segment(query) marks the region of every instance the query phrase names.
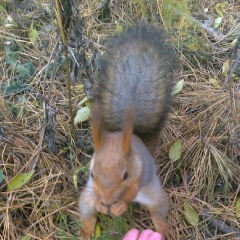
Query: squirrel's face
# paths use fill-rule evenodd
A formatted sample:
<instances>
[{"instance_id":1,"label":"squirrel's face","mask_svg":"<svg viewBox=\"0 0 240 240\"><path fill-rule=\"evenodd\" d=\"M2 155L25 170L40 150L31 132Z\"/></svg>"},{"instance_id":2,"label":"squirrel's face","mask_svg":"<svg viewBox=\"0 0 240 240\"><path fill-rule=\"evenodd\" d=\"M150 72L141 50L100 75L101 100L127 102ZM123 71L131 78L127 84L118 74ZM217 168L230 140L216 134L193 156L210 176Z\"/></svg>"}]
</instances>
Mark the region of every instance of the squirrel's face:
<instances>
[{"instance_id":1,"label":"squirrel's face","mask_svg":"<svg viewBox=\"0 0 240 240\"><path fill-rule=\"evenodd\" d=\"M125 211L129 202L130 202L134 199L137 192L132 192L132 185L137 181L138 183L134 169L133 153L132 153L131 149L127 155L125 155L121 147L122 137L122 133L118 133L109 133L106 137L102 146L102 148L95 153L91 163L90 169L90 173L92 180L92 185L94 189L96 196L95 206L97 211L102 212L106 214L110 214L119 215Z\"/></svg>"},{"instance_id":2,"label":"squirrel's face","mask_svg":"<svg viewBox=\"0 0 240 240\"><path fill-rule=\"evenodd\" d=\"M99 104L95 103L91 127L92 127L92 133L95 153L91 163L90 172L91 181L95 196L95 206L97 211L109 214L119 215L126 210L128 204L136 197L140 183L140 175L139 171L136 171L137 165L134 152L132 150L132 142L134 118L134 110L133 106L129 106L126 111L123 126L123 130L118 132L110 133L103 127L104 123L103 113Z\"/></svg>"}]
</instances>

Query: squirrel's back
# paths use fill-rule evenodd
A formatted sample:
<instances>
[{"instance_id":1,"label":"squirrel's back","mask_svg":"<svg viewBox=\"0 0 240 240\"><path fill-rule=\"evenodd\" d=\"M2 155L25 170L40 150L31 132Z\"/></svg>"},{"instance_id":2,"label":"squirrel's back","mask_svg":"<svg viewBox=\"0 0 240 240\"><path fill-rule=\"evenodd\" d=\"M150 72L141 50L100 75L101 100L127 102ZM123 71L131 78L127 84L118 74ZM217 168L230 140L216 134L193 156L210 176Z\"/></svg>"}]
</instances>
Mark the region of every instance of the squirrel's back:
<instances>
[{"instance_id":1,"label":"squirrel's back","mask_svg":"<svg viewBox=\"0 0 240 240\"><path fill-rule=\"evenodd\" d=\"M126 109L130 104L135 109L134 132L138 135L148 135L161 128L167 116L169 105L171 98L171 92L173 80L173 71L176 67L176 63L172 46L167 41L167 37L164 30L160 30L146 23L142 22L141 23L125 31L111 40L109 44L106 52L100 61L100 69L93 94L94 101L99 103L103 112L105 127L110 131L116 131L121 130L125 114Z\"/></svg>"}]
</instances>

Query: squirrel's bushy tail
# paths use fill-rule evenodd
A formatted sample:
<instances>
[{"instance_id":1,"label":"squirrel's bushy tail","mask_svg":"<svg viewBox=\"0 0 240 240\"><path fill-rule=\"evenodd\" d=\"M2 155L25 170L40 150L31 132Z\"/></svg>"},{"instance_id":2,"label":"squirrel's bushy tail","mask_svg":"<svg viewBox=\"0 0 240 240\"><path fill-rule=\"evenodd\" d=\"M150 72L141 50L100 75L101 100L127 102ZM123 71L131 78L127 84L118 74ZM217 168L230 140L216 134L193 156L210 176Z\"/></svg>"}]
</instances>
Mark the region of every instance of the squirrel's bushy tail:
<instances>
[{"instance_id":1,"label":"squirrel's bushy tail","mask_svg":"<svg viewBox=\"0 0 240 240\"><path fill-rule=\"evenodd\" d=\"M100 70L94 87L93 98L95 102L98 102L102 109L104 118L104 125L110 131L116 131L121 130L126 109L130 105L135 109L134 129L134 133L140 136L150 136L162 127L166 119L169 110L169 106L171 99L171 91L174 80L173 73L176 67L176 62L172 45L168 41L166 32L144 22L141 22L135 26L126 30L121 34L113 38L108 44L106 52L100 61Z\"/></svg>"}]
</instances>

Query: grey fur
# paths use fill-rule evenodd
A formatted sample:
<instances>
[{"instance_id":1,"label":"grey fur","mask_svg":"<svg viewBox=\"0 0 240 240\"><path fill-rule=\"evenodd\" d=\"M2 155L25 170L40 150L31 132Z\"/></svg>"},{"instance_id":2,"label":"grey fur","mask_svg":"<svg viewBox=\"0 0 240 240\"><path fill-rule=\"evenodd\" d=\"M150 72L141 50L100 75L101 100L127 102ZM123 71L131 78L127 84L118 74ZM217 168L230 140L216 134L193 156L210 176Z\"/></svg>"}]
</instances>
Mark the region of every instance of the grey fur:
<instances>
[{"instance_id":1,"label":"grey fur","mask_svg":"<svg viewBox=\"0 0 240 240\"><path fill-rule=\"evenodd\" d=\"M166 32L149 25L143 21L134 27L129 29L118 36L112 39L108 45L108 49L100 62L100 69L93 94L94 101L99 102L103 112L102 113L105 119L105 127L110 131L116 131L121 130L126 109L128 105L133 105L135 110L134 133L140 136L150 135L158 129L160 130L166 119L171 99L171 92L173 80L173 71L176 67L176 63L172 46L167 41Z\"/></svg>"}]
</instances>

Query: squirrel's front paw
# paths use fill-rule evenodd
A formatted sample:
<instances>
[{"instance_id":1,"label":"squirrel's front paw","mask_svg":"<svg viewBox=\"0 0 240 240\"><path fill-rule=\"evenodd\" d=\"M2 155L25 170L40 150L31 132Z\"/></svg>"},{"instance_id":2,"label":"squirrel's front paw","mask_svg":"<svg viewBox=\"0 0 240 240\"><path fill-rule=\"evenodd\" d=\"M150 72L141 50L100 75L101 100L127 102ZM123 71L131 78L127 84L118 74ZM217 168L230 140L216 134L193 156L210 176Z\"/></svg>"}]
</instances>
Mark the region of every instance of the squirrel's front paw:
<instances>
[{"instance_id":1,"label":"squirrel's front paw","mask_svg":"<svg viewBox=\"0 0 240 240\"><path fill-rule=\"evenodd\" d=\"M172 232L170 224L168 223L163 219L153 219L153 222L155 226L156 231L160 233L163 237L164 235L164 239L171 239L173 236L173 232Z\"/></svg>"},{"instance_id":2,"label":"squirrel's front paw","mask_svg":"<svg viewBox=\"0 0 240 240\"><path fill-rule=\"evenodd\" d=\"M95 229L96 219L94 216L93 218L89 219L83 221L83 226L81 231L80 229L80 240L89 240L93 238Z\"/></svg>"},{"instance_id":3,"label":"squirrel's front paw","mask_svg":"<svg viewBox=\"0 0 240 240\"><path fill-rule=\"evenodd\" d=\"M114 215L118 216L122 214L122 213L126 211L127 207L127 204L125 202L121 201L118 201L112 205L111 208L111 213Z\"/></svg>"},{"instance_id":4,"label":"squirrel's front paw","mask_svg":"<svg viewBox=\"0 0 240 240\"><path fill-rule=\"evenodd\" d=\"M91 240L93 238L93 234L91 233L86 232L83 230L81 230L80 233L80 238L78 239L83 240Z\"/></svg>"},{"instance_id":5,"label":"squirrel's front paw","mask_svg":"<svg viewBox=\"0 0 240 240\"><path fill-rule=\"evenodd\" d=\"M111 204L107 205L108 204L103 204L100 199L97 199L95 202L96 210L99 212L106 214L110 214L110 213L116 216L118 216L122 214L127 208L127 204L124 202L119 200Z\"/></svg>"}]
</instances>

